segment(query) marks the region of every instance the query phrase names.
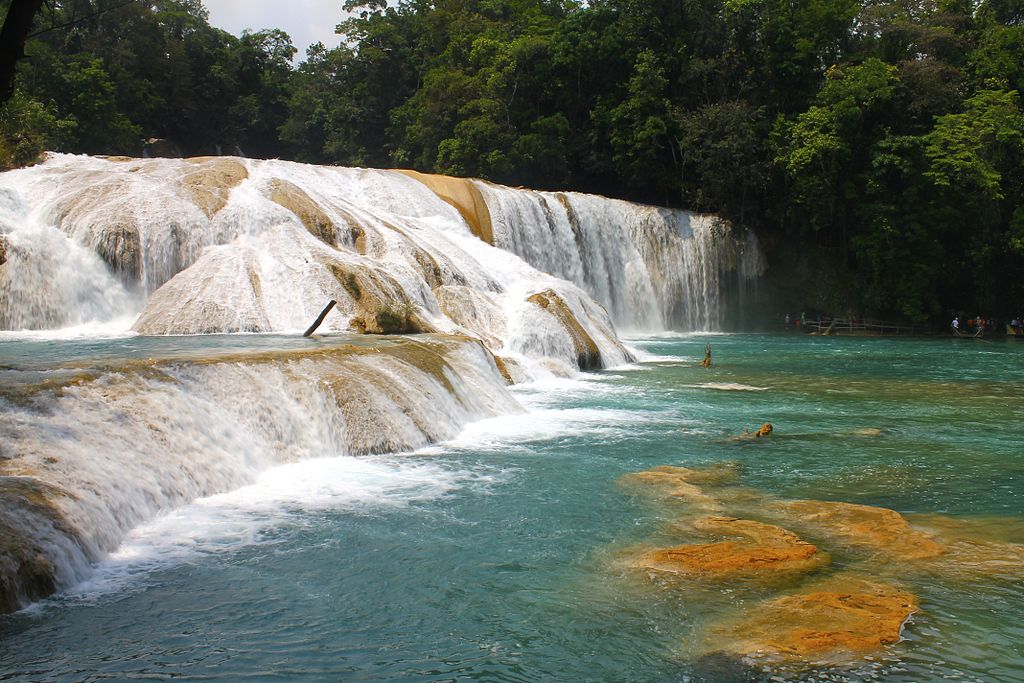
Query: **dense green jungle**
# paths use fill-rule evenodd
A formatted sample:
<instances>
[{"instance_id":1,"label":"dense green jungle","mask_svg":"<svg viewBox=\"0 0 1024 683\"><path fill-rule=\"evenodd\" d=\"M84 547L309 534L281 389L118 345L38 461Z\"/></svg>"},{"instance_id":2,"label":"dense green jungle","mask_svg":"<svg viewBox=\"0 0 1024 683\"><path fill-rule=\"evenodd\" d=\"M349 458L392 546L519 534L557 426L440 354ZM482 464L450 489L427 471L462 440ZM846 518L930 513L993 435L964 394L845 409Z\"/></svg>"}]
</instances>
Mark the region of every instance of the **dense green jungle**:
<instances>
[{"instance_id":1,"label":"dense green jungle","mask_svg":"<svg viewBox=\"0 0 1024 683\"><path fill-rule=\"evenodd\" d=\"M454 0L348 1L338 9L340 48L314 45L300 58L286 33L271 28L235 37L212 26L200 0L45 0L35 12L22 57L8 44L1 51L18 66L0 116L0 168L31 164L45 150L98 154L155 155L241 154L323 164L410 168L543 189L570 189L719 214L757 233L770 265L760 300L765 321L785 310L884 317L944 328L956 312L1010 318L1024 311L1024 115L1020 94L1024 77L1024 0ZM22 0L0 0L0 16L11 17Z\"/></svg>"}]
</instances>

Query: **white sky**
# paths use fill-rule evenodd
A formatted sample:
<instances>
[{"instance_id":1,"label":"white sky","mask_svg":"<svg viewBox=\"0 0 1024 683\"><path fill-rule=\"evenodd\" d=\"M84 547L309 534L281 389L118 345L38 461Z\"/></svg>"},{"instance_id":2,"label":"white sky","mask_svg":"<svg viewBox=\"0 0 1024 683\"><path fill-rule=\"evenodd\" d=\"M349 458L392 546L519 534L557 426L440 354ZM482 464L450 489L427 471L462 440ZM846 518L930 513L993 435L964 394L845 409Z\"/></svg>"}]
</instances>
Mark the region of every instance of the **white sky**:
<instances>
[{"instance_id":1,"label":"white sky","mask_svg":"<svg viewBox=\"0 0 1024 683\"><path fill-rule=\"evenodd\" d=\"M304 60L307 46L316 42L323 42L329 49L337 46L340 40L333 30L346 14L342 8L343 0L202 0L209 13L209 24L239 36L244 29L255 31L265 29L278 28L287 32L298 51L295 56L295 62Z\"/></svg>"}]
</instances>

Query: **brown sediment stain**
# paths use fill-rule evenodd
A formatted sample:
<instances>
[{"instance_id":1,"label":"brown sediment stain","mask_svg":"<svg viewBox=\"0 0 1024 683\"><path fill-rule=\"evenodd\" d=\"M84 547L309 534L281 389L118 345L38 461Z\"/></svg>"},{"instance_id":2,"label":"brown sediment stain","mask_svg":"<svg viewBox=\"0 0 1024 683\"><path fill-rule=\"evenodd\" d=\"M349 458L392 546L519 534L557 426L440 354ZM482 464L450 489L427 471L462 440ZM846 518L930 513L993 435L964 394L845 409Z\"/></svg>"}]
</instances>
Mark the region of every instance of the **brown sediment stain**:
<instances>
[{"instance_id":1,"label":"brown sediment stain","mask_svg":"<svg viewBox=\"0 0 1024 683\"><path fill-rule=\"evenodd\" d=\"M750 540L744 542L726 541L702 544L691 544L649 551L636 558L633 564L635 568L703 579L728 579L743 575L758 578L773 578L779 575L810 572L829 563L828 556L786 529L757 521L725 517L708 517L696 521L694 527L702 531L730 536L741 536Z\"/></svg>"},{"instance_id":2,"label":"brown sediment stain","mask_svg":"<svg viewBox=\"0 0 1024 683\"><path fill-rule=\"evenodd\" d=\"M78 534L55 501L70 494L64 490L41 481L18 470L16 464L4 463L0 467L0 614L12 612L55 592L58 587L57 569L45 550L47 546L64 539L64 545L77 546L85 557ZM27 534L25 529L33 529L33 534Z\"/></svg>"},{"instance_id":3,"label":"brown sediment stain","mask_svg":"<svg viewBox=\"0 0 1024 683\"><path fill-rule=\"evenodd\" d=\"M473 180L433 174L426 174L411 170L397 169L397 171L424 184L441 199L458 210L475 236L488 244L494 245L493 227L490 212L482 193Z\"/></svg>"},{"instance_id":4,"label":"brown sediment stain","mask_svg":"<svg viewBox=\"0 0 1024 683\"><path fill-rule=\"evenodd\" d=\"M425 343L409 338L405 343L391 346L382 352L431 375L441 383L449 393L456 393L450 378L455 373L445 357L444 350L433 344Z\"/></svg>"},{"instance_id":5,"label":"brown sediment stain","mask_svg":"<svg viewBox=\"0 0 1024 683\"><path fill-rule=\"evenodd\" d=\"M511 385L515 384L515 381L504 358L495 354L491 354L493 360L497 369L507 384Z\"/></svg>"},{"instance_id":6,"label":"brown sediment stain","mask_svg":"<svg viewBox=\"0 0 1024 683\"><path fill-rule=\"evenodd\" d=\"M135 219L121 215L103 228L95 238L93 247L98 254L125 283L132 284L142 281L143 257L140 231Z\"/></svg>"},{"instance_id":7,"label":"brown sediment stain","mask_svg":"<svg viewBox=\"0 0 1024 683\"><path fill-rule=\"evenodd\" d=\"M777 501L771 507L773 512L780 514L787 522L796 523L839 542L858 548L871 550L899 560L921 560L934 558L944 554L947 549L927 533L913 528L902 515L892 509L843 502L806 500Z\"/></svg>"},{"instance_id":8,"label":"brown sediment stain","mask_svg":"<svg viewBox=\"0 0 1024 683\"><path fill-rule=\"evenodd\" d=\"M835 662L852 661L866 653L873 652L900 641L902 628L908 617L919 609L916 596L896 586L849 574L838 574L812 584L798 592L770 599L755 605L735 620L712 629L717 641L727 640L723 650L738 656L757 656L777 660L825 660Z\"/></svg>"},{"instance_id":9,"label":"brown sediment stain","mask_svg":"<svg viewBox=\"0 0 1024 683\"><path fill-rule=\"evenodd\" d=\"M236 159L221 157L195 157L185 160L198 168L182 176L180 183L193 203L210 219L226 205L232 189L248 178L248 172L244 164Z\"/></svg>"},{"instance_id":10,"label":"brown sediment stain","mask_svg":"<svg viewBox=\"0 0 1024 683\"><path fill-rule=\"evenodd\" d=\"M577 364L580 370L595 369L600 369L603 365L600 351L595 341L579 322L565 301L558 293L551 289L547 289L531 295L527 300L550 313L565 329L573 343Z\"/></svg>"},{"instance_id":11,"label":"brown sediment stain","mask_svg":"<svg viewBox=\"0 0 1024 683\"><path fill-rule=\"evenodd\" d=\"M331 246L337 246L337 228L334 222L312 198L303 190L289 181L277 178L273 178L269 183L269 192L271 200L294 214L305 227L310 234ZM353 236L353 241L357 240L357 236Z\"/></svg>"}]
</instances>

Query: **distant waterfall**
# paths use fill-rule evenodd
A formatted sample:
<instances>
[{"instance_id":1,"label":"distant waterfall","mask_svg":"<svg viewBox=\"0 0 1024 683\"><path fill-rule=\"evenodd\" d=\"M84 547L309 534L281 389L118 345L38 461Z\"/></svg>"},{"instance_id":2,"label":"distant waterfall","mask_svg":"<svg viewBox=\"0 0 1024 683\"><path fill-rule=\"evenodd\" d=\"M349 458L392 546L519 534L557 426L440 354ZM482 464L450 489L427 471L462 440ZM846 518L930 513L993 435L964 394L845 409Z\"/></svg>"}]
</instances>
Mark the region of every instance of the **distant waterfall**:
<instances>
[{"instance_id":1,"label":"distant waterfall","mask_svg":"<svg viewBox=\"0 0 1024 683\"><path fill-rule=\"evenodd\" d=\"M721 320L720 275L727 270L759 270L759 252L751 237L736 238L728 225L713 217L632 204L590 195L515 190L482 182L427 176L429 188L402 173L228 158L116 160L53 154L46 163L0 176L0 329L49 329L88 324L126 325L121 321L138 317L134 328L146 333L176 333L289 330L303 328L328 298L338 299L341 318L334 316L325 329L375 329L374 319L381 311L415 307L422 329L466 332L483 337L494 350L524 348L506 335L533 314L523 306L533 293L552 289L611 364L624 358L609 324L632 331L717 329ZM486 309L497 312L485 321L469 314Z\"/></svg>"},{"instance_id":2,"label":"distant waterfall","mask_svg":"<svg viewBox=\"0 0 1024 683\"><path fill-rule=\"evenodd\" d=\"M737 238L726 223L714 216L641 205L585 194L539 192L509 188L478 182L490 210L494 244L516 254L540 270L576 283L605 307L618 328L631 331L688 330L715 330L721 325L722 273L738 270L742 280L757 278L763 269L757 244L752 232Z\"/></svg>"}]
</instances>

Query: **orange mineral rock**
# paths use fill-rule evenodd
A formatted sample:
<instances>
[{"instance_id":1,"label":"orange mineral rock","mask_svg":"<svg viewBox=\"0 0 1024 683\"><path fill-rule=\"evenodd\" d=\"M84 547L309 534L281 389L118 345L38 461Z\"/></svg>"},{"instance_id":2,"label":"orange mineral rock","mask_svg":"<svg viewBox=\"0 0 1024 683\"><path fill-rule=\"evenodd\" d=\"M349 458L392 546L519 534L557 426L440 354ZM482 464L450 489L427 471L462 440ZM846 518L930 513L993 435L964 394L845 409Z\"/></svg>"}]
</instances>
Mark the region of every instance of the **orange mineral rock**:
<instances>
[{"instance_id":1,"label":"orange mineral rock","mask_svg":"<svg viewBox=\"0 0 1024 683\"><path fill-rule=\"evenodd\" d=\"M796 500L777 503L776 507L787 519L854 547L870 549L899 560L919 560L937 557L945 552L944 546L936 542L931 535L913 528L902 515L890 509L842 502L806 500Z\"/></svg>"},{"instance_id":2,"label":"orange mineral rock","mask_svg":"<svg viewBox=\"0 0 1024 683\"><path fill-rule=\"evenodd\" d=\"M653 493L679 499L709 510L717 510L722 507L716 498L704 492L701 486L713 487L729 483L737 478L737 469L735 463L721 463L700 469L671 466L659 466L649 470L625 475L620 480L623 485L644 487Z\"/></svg>"},{"instance_id":3,"label":"orange mineral rock","mask_svg":"<svg viewBox=\"0 0 1024 683\"><path fill-rule=\"evenodd\" d=\"M916 597L894 586L842 574L820 582L807 591L775 598L755 606L731 625L717 630L731 640L725 649L739 656L756 654L781 659L816 660L834 660L863 655L900 641L903 624L918 609Z\"/></svg>"},{"instance_id":4,"label":"orange mineral rock","mask_svg":"<svg viewBox=\"0 0 1024 683\"><path fill-rule=\"evenodd\" d=\"M727 535L741 536L750 540L744 542L726 541L704 544L683 545L671 548L654 550L643 554L636 560L635 566L639 568L693 577L721 579L742 575L767 577L787 573L811 571L828 563L828 556L790 532L779 527L754 521L725 517L709 517L697 521L694 525L697 529Z\"/></svg>"}]
</instances>

